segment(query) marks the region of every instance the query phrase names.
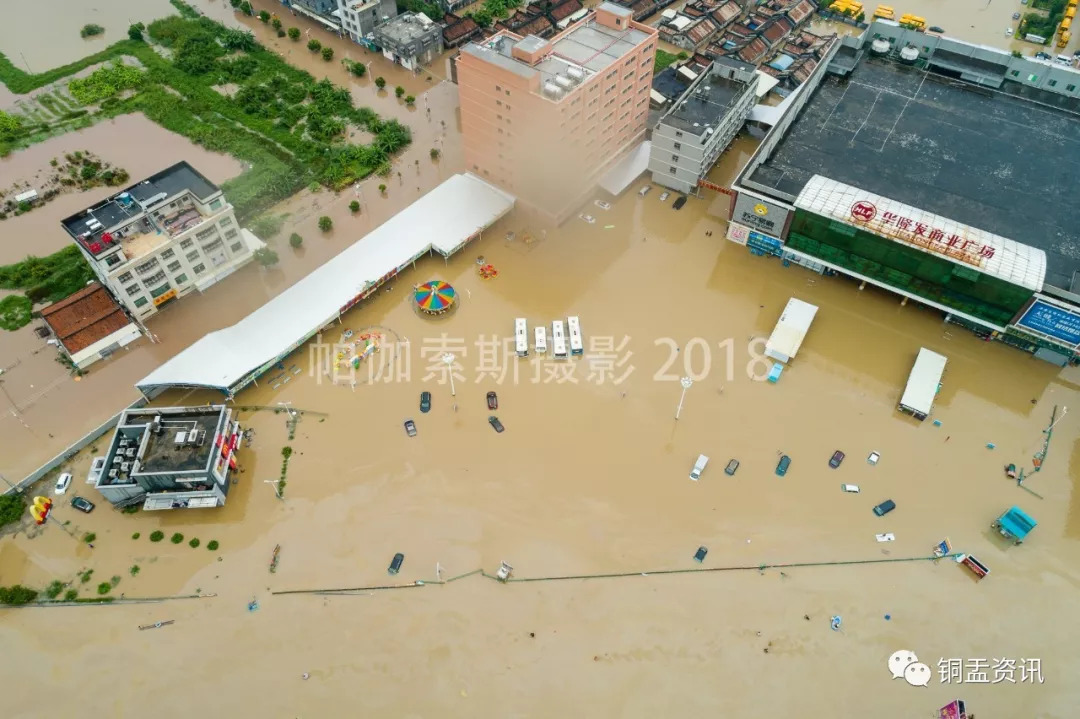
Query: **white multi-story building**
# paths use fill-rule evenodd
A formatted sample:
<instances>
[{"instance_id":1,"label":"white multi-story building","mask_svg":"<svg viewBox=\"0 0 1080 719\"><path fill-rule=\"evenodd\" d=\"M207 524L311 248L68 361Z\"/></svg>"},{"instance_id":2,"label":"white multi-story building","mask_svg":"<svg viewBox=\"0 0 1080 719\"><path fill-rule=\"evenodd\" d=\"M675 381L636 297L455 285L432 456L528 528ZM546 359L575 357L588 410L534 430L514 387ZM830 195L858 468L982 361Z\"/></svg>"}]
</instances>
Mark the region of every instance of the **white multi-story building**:
<instances>
[{"instance_id":1,"label":"white multi-story building","mask_svg":"<svg viewBox=\"0 0 1080 719\"><path fill-rule=\"evenodd\" d=\"M649 165L654 183L684 193L693 192L744 124L755 103L756 68L746 63L722 57L717 59L698 76L685 66L678 71L689 83L687 89L661 118L653 132Z\"/></svg>"},{"instance_id":2,"label":"white multi-story building","mask_svg":"<svg viewBox=\"0 0 1080 719\"><path fill-rule=\"evenodd\" d=\"M354 41L359 43L363 39L371 36L376 26L392 18L396 17L398 13L396 0L337 0L337 15L340 20L342 31Z\"/></svg>"},{"instance_id":3,"label":"white multi-story building","mask_svg":"<svg viewBox=\"0 0 1080 719\"><path fill-rule=\"evenodd\" d=\"M202 291L251 260L254 252L265 245L250 232L239 227L233 210L220 189L185 162L180 162L62 221L63 228L70 234L100 280L133 315L141 320L153 315L165 305L195 290Z\"/></svg>"}]
</instances>

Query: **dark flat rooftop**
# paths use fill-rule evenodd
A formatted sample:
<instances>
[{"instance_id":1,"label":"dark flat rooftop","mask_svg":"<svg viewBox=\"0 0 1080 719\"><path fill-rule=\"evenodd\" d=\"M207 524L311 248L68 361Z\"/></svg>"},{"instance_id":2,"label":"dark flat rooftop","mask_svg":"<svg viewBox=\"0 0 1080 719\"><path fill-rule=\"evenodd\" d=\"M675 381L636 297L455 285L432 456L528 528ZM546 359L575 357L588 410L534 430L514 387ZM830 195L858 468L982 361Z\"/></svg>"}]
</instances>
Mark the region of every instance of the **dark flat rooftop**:
<instances>
[{"instance_id":1,"label":"dark flat rooftop","mask_svg":"<svg viewBox=\"0 0 1080 719\"><path fill-rule=\"evenodd\" d=\"M688 88L688 83L679 77L674 66L670 66L654 76L652 84L652 88L670 101L677 99Z\"/></svg>"},{"instance_id":2,"label":"dark flat rooftop","mask_svg":"<svg viewBox=\"0 0 1080 719\"><path fill-rule=\"evenodd\" d=\"M866 58L847 79L828 75L768 160L745 180L794 197L815 173L1046 251L1048 284L1069 290L1074 272L1080 269L1080 162L1080 117L1016 97L975 87L892 62Z\"/></svg>"},{"instance_id":3,"label":"dark flat rooftop","mask_svg":"<svg viewBox=\"0 0 1080 719\"><path fill-rule=\"evenodd\" d=\"M664 123L696 135L703 133L706 125L715 126L734 104L737 99L747 87L746 83L715 75L711 75L701 79L694 87L692 93L663 119Z\"/></svg>"},{"instance_id":4,"label":"dark flat rooftop","mask_svg":"<svg viewBox=\"0 0 1080 719\"><path fill-rule=\"evenodd\" d=\"M210 412L193 412L180 415L163 415L163 423L164 431L159 435L150 434L139 472L140 474L160 472L201 470L206 468L211 453L217 449L214 444L215 434L220 415L220 409ZM196 427L204 432L204 441L198 446L187 444L181 446L176 444L176 434L181 431L188 432ZM153 413L149 413L144 416L148 423L152 421ZM142 421L143 417L139 417L136 422Z\"/></svg>"}]
</instances>

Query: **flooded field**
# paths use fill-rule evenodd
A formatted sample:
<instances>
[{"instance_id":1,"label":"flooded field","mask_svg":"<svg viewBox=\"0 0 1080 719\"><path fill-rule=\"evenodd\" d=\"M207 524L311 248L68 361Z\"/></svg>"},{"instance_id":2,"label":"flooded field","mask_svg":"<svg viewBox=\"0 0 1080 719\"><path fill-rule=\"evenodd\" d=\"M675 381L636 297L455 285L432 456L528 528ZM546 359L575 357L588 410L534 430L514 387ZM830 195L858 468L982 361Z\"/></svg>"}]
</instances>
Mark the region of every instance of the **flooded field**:
<instances>
[{"instance_id":1,"label":"flooded field","mask_svg":"<svg viewBox=\"0 0 1080 719\"><path fill-rule=\"evenodd\" d=\"M1065 719L1076 714L1078 658L1059 624L1080 598L1079 426L1069 413L1056 425L1045 467L1021 488L1002 475L1007 462L1030 469L1054 410L1077 404L1080 376L943 323L939 314L870 288L759 258L725 239L728 197L710 193L675 211L654 192L638 198L637 183L607 210L588 204L597 221L544 228L518 210L449 262L425 258L321 339L373 328L394 342L373 357L388 379L331 382L316 369L323 348L310 343L285 361L302 369L287 385L263 381L237 395L236 406L305 409L291 440L282 411L244 409L240 421L254 433L223 509L121 514L83 483L94 446L63 468L76 474L72 490L99 505L87 516L58 501L53 524L0 538L0 584L70 582L84 598L114 577L116 597L207 596L160 603L0 611L1 668L15 690L6 697L7 717L40 716L42 678L67 690L50 695L50 711L81 716L89 706L117 717L338 716L359 704L370 716L873 716L887 719L925 716L957 696L988 716ZM462 167L454 87L393 69L372 54L373 72L421 97L411 110L364 79L349 84L359 103L409 123L415 140L388 180L372 178L348 193L301 193L277 209L306 241L299 252L270 237L283 261L270 271L253 266L153 318L158 344L144 342L74 383L46 351L5 361L0 437L0 473L18 478L136 396L132 383L204 333L235 322ZM510 337L515 316L543 325L572 314L581 317L585 356L567 361L515 357L492 343ZM792 295L821 307L806 342L777 385L766 382L759 349ZM933 416L940 426L899 415L896 404L920 346L950 358ZM410 286L431 279L449 280L460 292L457 311L434 320L414 311ZM1016 503L1040 521L1028 542L1013 547L989 528L992 520ZM982 583L952 560L847 563L925 557L945 536L993 570ZM891 679L886 661L898 649L911 649L933 672L927 689ZM520 579L618 573L622 578L500 583L476 574L445 585L415 584L496 568L505 559ZM755 145L740 136L709 178L727 185ZM983 663L988 681L941 680L938 660ZM302 56L303 46L281 44L297 63L346 84L340 65ZM219 402L219 393L169 392L159 404ZM273 595L272 591L358 587L352 595ZM292 448L284 499L274 496L284 445ZM488 426L487 391L497 391L501 435ZM437 357L454 352L459 370L451 386ZM698 483L686 476L701 452L712 460ZM700 568L739 570L650 576L651 570ZM500 271L493 281L477 276L479 255ZM406 555L400 575L388 578L385 569L396 552ZM887 498L898 508L884 518L870 509ZM773 473L781 453L793 460L785 478ZM267 572L274 545L282 545L277 573ZM431 412L418 411L418 394L432 392ZM826 464L837 448L848 454L840 469ZM321 213L335 220L328 234L314 226ZM229 15L223 3L200 3L207 13ZM139 177L123 158L89 147ZM414 418L419 436L407 438L401 423ZM692 376L678 420L682 376ZM734 477L722 470L732 457L741 462ZM709 548L703 565L692 560L699 545ZM260 42L277 43L256 19ZM1010 680L994 669L1015 664Z\"/></svg>"},{"instance_id":2,"label":"flooded field","mask_svg":"<svg viewBox=\"0 0 1080 719\"><path fill-rule=\"evenodd\" d=\"M72 62L101 50L113 43L127 38L127 28L135 22L147 22L176 13L168 0L141 0L135 3L118 0L95 0L91 3L61 2L17 3L8 8L12 14L5 23L0 24L0 49L22 70L35 74ZM84 39L80 37L80 29L87 24L95 24L105 28L104 34Z\"/></svg>"},{"instance_id":3,"label":"flooded field","mask_svg":"<svg viewBox=\"0 0 1080 719\"><path fill-rule=\"evenodd\" d=\"M55 699L58 709L107 704L117 716L136 716L152 705L164 716L245 712L271 715L332 714L361 696L372 714L465 716L578 714L652 716L670 706L680 715L726 710L736 716L830 715L856 704L882 717L920 716L960 695L971 709L993 707L1003 716L1068 717L1079 696L1068 679L1079 666L1050 620L1075 604L1080 516L1073 499L1078 426L1068 417L1057 425L1045 470L1027 482L1042 500L1003 478L1003 463L1029 464L1054 407L1076 402L1076 380L1007 347L986 343L895 297L755 257L725 239L713 198L692 201L681 211L630 190L592 226L575 220L529 246L503 240L506 230L538 232L515 214L450 263L426 259L376 300L345 315L341 329L374 327L408 345L409 369L389 382L335 384L312 376L310 347L289 358L305 372L275 391L264 383L237 396L238 406L291 405L308 411L290 442L282 413L248 411L241 420L256 431L226 508L125 516L101 506L89 516L58 508L73 533L96 532L93 551L52 525L38 535L0 539L0 574L37 586L93 567L95 579L116 575L127 597L211 592L216 597L160 604L10 612L0 624L0 637L21 659L7 671L20 684L47 673L79 691ZM951 560L499 585L478 575L451 584L344 596L270 595L271 590L366 587L447 578L508 560L520 578L690 568L697 546L708 546L707 567L922 557L945 536L994 571L982 584ZM507 337L517 315L539 324L572 314L581 316L587 356L568 362L485 355L481 338ZM822 308L798 357L777 385L750 379L764 370L753 354L791 295ZM940 428L898 415L895 405L919 346L945 353L951 360L935 412ZM943 686L937 675L938 658L1040 658L1044 682ZM409 285L434 278L450 280L462 295L458 311L438 321L420 317L409 302ZM989 529L990 520L1016 502L1041 521L1029 543L1010 547ZM890 680L885 659L898 648L912 648L935 674L925 691ZM453 397L433 357L445 350L457 353L461 367ZM213 692L188 692L168 670L180 660ZM272 488L286 443L293 448L284 501ZM200 549L145 539L158 529L202 540ZM497 390L503 435L488 427L484 393ZM116 662L140 667L121 691L105 680ZM686 477L699 452L713 458L700 483ZM500 271L497 280L480 280L474 260L480 253ZM674 417L683 373L695 376L678 421ZM388 582L384 570L395 552L406 554L402 573ZM165 403L198 403L214 398L201 392L165 396ZM870 507L891 497L899 508L883 519ZM781 451L793 458L783 480L772 472ZM266 572L274 545L283 546L277 574ZM417 411L418 393L433 392L431 413ZM835 448L849 455L840 470L826 466ZM171 618L177 624L142 633L135 627ZM13 715L32 716L36 701L28 696ZM400 423L415 418L420 435L410 440ZM742 462L734 478L721 471L730 457ZM861 485L861 494L842 494L841 482ZM829 631L832 615L843 617L842 632ZM870 450L883 455L877 467L864 462ZM893 544L874 541L881 532L896 533Z\"/></svg>"}]
</instances>

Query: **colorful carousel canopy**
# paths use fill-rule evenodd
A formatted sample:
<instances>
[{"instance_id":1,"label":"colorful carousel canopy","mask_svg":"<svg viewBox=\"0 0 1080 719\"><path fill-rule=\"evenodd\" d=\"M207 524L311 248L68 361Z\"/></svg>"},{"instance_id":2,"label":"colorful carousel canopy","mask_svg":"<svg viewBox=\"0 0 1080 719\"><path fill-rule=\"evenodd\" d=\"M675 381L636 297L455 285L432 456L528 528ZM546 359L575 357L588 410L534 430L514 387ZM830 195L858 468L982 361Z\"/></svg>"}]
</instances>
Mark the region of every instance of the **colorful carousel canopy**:
<instances>
[{"instance_id":1,"label":"colorful carousel canopy","mask_svg":"<svg viewBox=\"0 0 1080 719\"><path fill-rule=\"evenodd\" d=\"M450 307L456 300L456 290L449 284L443 281L430 281L418 286L414 294L414 298L419 308L424 311L436 313L444 311Z\"/></svg>"}]
</instances>

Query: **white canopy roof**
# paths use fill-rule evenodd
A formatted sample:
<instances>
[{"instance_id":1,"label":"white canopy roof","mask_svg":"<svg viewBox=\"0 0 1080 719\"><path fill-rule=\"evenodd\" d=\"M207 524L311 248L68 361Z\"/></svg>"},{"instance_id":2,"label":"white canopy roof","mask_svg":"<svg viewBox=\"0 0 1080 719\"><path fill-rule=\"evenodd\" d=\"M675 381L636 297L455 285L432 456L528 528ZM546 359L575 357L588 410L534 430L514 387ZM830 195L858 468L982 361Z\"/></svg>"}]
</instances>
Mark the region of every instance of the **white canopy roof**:
<instances>
[{"instance_id":1,"label":"white canopy roof","mask_svg":"<svg viewBox=\"0 0 1080 719\"><path fill-rule=\"evenodd\" d=\"M795 298L790 298L779 320L766 344L765 355L785 363L795 357L818 311L819 307Z\"/></svg>"},{"instance_id":2,"label":"white canopy roof","mask_svg":"<svg viewBox=\"0 0 1080 719\"><path fill-rule=\"evenodd\" d=\"M252 372L279 359L338 316L341 309L362 293L368 283L374 283L432 249L446 255L454 253L473 235L494 223L514 207L515 197L468 173L455 175L231 327L207 334L138 382L136 386L143 393L168 386L203 387L230 391Z\"/></svg>"},{"instance_id":3,"label":"white canopy roof","mask_svg":"<svg viewBox=\"0 0 1080 719\"><path fill-rule=\"evenodd\" d=\"M1041 291L1046 273L1046 254L1041 250L958 222L816 174L809 181L795 200L795 207L918 249L1033 291Z\"/></svg>"},{"instance_id":4,"label":"white canopy roof","mask_svg":"<svg viewBox=\"0 0 1080 719\"><path fill-rule=\"evenodd\" d=\"M604 190L612 195L616 196L623 192L631 183L647 170L651 148L651 141L644 141L614 164L600 179L598 184Z\"/></svg>"}]
</instances>

